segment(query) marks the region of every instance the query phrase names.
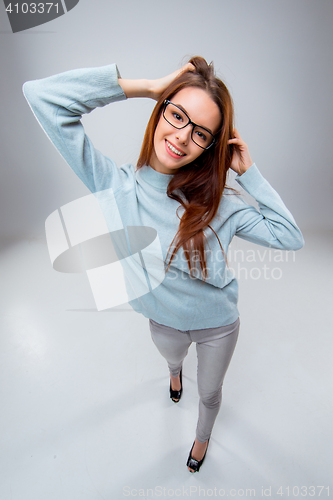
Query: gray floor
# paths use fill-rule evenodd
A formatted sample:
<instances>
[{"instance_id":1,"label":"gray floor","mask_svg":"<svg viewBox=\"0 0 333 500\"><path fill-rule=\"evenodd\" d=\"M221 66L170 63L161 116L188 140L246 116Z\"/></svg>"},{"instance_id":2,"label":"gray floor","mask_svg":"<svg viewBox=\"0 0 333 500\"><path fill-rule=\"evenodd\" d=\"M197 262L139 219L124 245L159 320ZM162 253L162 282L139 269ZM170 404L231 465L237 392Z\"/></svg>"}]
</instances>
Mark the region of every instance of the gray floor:
<instances>
[{"instance_id":1,"label":"gray floor","mask_svg":"<svg viewBox=\"0 0 333 500\"><path fill-rule=\"evenodd\" d=\"M1 388L0 498L4 500L76 500L133 498L184 498L219 497L326 498L332 495L332 349L332 260L333 234L305 233L306 246L295 254L284 254L237 240L229 257L231 266L239 276L241 325L239 341L225 380L223 404L215 426L206 460L199 474L190 475L185 464L194 436L197 415L196 362L194 345L184 363L184 394L177 406L168 398L168 369L150 339L148 319L135 313L126 305L103 312L96 312L86 276L56 273L51 267L45 242L40 240L4 244L0 256L1 288Z\"/></svg>"}]
</instances>

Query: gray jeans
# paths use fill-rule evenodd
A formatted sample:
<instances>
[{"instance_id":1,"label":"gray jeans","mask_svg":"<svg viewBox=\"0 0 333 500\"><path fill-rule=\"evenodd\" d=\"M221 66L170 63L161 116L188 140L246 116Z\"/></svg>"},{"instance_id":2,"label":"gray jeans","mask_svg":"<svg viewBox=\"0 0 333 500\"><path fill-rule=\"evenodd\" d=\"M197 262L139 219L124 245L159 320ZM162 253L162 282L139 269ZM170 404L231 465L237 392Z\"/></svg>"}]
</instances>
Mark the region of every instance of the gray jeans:
<instances>
[{"instance_id":1,"label":"gray jeans","mask_svg":"<svg viewBox=\"0 0 333 500\"><path fill-rule=\"evenodd\" d=\"M184 331L175 329L158 323L150 319L149 322L152 338L158 350L167 361L170 373L174 377L178 376L189 347L192 342L196 342L196 346L198 362L197 371L198 392L200 397L199 404L199 415L196 433L197 441L204 443L210 437L214 423L220 408L222 399L222 386L224 377L232 357L238 337L240 322L239 318L233 323L226 326L205 329Z\"/></svg>"}]
</instances>

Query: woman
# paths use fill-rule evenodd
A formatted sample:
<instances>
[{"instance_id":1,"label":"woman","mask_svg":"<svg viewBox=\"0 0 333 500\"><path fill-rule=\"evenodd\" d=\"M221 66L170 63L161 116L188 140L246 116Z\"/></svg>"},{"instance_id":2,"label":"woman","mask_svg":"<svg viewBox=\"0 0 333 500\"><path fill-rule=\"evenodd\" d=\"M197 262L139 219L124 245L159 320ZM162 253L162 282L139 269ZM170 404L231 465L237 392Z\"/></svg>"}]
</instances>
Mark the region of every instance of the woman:
<instances>
[{"instance_id":1,"label":"woman","mask_svg":"<svg viewBox=\"0 0 333 500\"><path fill-rule=\"evenodd\" d=\"M272 248L294 250L301 248L304 242L302 235L292 216L277 193L263 177L251 159L248 148L233 125L233 106L228 90L221 80L215 77L213 67L200 57L194 57L180 70L158 80L122 80L115 65L71 71L40 80L25 83L23 91L32 109L43 128L70 166L93 193L111 188L124 226L147 226L156 229L166 267L163 281L147 293L129 302L134 309L148 317L153 341L168 363L170 374L170 398L178 403L182 394L182 365L190 344L196 342L198 361L199 416L195 439L186 465L191 472L199 471L204 459L212 429L221 404L222 384L236 344L239 329L238 296L237 282L226 261L228 247L234 235ZM158 100L148 124L136 170L129 163L118 169L114 162L95 149L84 131L80 117L96 107L131 97L146 97ZM247 204L237 192L226 187L226 177L229 167L237 173L236 181L258 201L259 211Z\"/></svg>"}]
</instances>

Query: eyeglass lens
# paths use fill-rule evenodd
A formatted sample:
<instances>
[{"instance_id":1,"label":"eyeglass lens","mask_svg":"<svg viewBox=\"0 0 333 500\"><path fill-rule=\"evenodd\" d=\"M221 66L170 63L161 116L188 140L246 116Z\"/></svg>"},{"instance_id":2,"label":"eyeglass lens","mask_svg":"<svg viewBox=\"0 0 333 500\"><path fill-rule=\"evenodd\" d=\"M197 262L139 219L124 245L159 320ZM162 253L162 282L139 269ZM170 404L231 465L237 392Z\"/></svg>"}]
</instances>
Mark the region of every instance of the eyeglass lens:
<instances>
[{"instance_id":1,"label":"eyeglass lens","mask_svg":"<svg viewBox=\"0 0 333 500\"><path fill-rule=\"evenodd\" d=\"M174 127L179 129L184 128L190 123L190 121L186 114L177 106L172 103L167 103L163 114L165 119ZM214 140L214 136L209 132L203 128L199 126L194 126L192 132L191 137L194 143L203 148L207 148L211 145Z\"/></svg>"}]
</instances>

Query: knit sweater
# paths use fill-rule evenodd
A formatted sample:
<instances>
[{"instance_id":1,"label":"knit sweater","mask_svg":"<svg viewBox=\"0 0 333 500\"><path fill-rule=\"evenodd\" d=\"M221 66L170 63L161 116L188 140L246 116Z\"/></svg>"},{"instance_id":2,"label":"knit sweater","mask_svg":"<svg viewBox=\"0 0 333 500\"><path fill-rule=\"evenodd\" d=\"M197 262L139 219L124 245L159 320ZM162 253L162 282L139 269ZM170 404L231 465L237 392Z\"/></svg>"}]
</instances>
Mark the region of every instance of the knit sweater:
<instances>
[{"instance_id":1,"label":"knit sweater","mask_svg":"<svg viewBox=\"0 0 333 500\"><path fill-rule=\"evenodd\" d=\"M132 164L124 164L119 168L115 162L98 151L87 136L80 120L83 114L116 101L125 100L126 96L118 82L119 73L116 64L103 67L73 70L43 79L27 82L23 85L23 92L41 126L65 160L93 194L111 188L124 227L144 226L156 229L164 259L179 226L179 219L175 211L181 216L183 208L166 194L168 184L172 176L158 172L148 165L136 170ZM129 302L134 310L159 323L181 330L203 329L231 324L237 319L238 284L234 274L225 263L218 240L209 227L204 230L207 242L206 253L208 276L205 281L200 271L191 277L182 247L178 252L162 282L147 293ZM222 196L217 213L210 224L218 236L226 255L233 236L275 249L296 250L304 245L303 237L293 217L278 194L260 172L254 163L244 174L236 176L236 181L258 202L259 210L245 202L242 196L226 188Z\"/></svg>"}]
</instances>

